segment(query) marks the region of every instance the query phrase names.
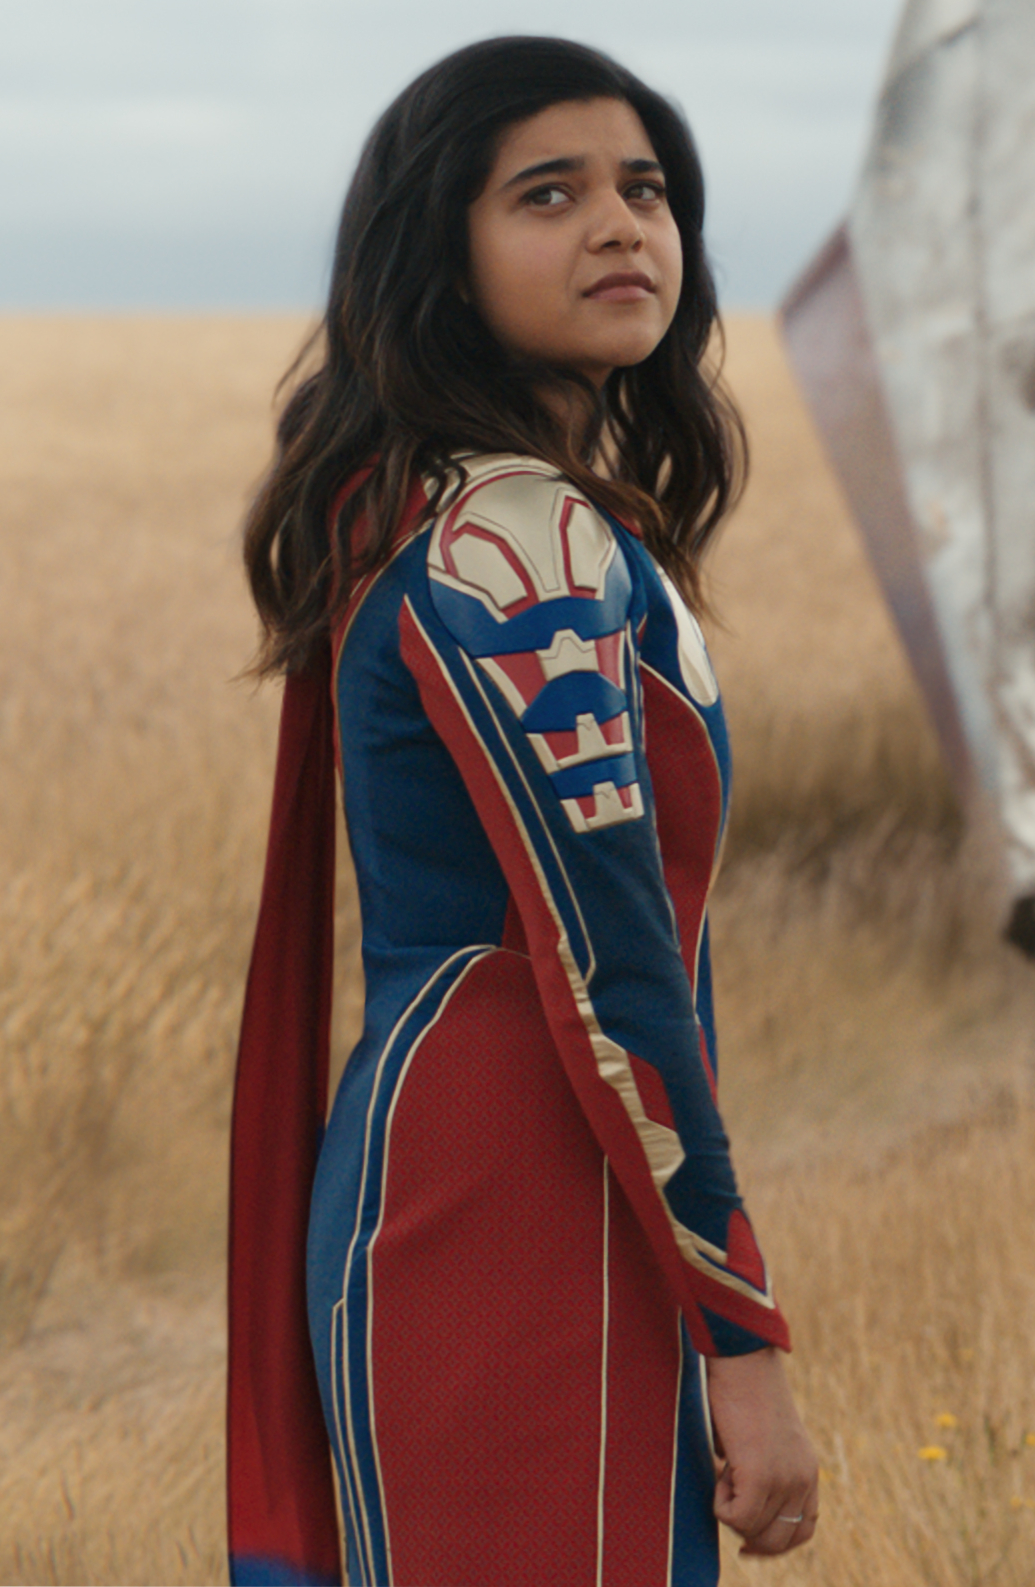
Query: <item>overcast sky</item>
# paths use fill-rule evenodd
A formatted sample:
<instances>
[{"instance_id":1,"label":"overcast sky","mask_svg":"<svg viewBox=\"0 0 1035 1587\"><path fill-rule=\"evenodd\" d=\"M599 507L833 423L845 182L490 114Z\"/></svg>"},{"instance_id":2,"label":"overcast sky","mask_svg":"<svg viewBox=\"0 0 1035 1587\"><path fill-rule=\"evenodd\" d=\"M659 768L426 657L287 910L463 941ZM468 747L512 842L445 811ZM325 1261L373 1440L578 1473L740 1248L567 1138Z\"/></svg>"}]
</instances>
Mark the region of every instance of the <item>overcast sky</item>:
<instances>
[{"instance_id":1,"label":"overcast sky","mask_svg":"<svg viewBox=\"0 0 1035 1587\"><path fill-rule=\"evenodd\" d=\"M684 107L701 149L708 185L708 236L726 306L770 306L841 217L857 174L900 0L340 0L0 0L0 307L311 308L322 300L338 209L362 139L379 111L422 68L460 44L502 32L556 33L602 47Z\"/></svg>"}]
</instances>

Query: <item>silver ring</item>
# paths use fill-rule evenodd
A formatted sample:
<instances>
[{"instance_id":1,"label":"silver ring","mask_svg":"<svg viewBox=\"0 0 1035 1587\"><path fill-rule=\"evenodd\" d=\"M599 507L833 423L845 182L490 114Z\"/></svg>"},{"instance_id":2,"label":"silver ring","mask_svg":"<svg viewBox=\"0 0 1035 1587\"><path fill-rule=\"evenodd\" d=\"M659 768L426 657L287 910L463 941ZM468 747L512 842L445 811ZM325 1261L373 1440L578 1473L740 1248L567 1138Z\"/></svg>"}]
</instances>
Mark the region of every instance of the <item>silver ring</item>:
<instances>
[{"instance_id":1,"label":"silver ring","mask_svg":"<svg viewBox=\"0 0 1035 1587\"><path fill-rule=\"evenodd\" d=\"M776 1519L784 1523L797 1525L802 1522L804 1518L803 1513L793 1517L780 1515Z\"/></svg>"}]
</instances>

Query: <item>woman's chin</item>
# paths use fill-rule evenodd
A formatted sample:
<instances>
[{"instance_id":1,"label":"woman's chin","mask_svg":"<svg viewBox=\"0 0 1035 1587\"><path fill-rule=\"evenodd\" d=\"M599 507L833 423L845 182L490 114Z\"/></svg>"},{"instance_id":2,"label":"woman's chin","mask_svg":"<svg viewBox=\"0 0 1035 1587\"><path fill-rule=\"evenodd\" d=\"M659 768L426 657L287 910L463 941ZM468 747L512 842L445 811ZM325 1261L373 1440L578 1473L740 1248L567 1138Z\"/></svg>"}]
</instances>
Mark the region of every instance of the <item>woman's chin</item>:
<instances>
[{"instance_id":1,"label":"woman's chin","mask_svg":"<svg viewBox=\"0 0 1035 1587\"><path fill-rule=\"evenodd\" d=\"M655 335L640 334L612 338L606 345L594 351L593 361L598 367L610 369L632 367L644 361L656 348L661 338Z\"/></svg>"},{"instance_id":2,"label":"woman's chin","mask_svg":"<svg viewBox=\"0 0 1035 1587\"><path fill-rule=\"evenodd\" d=\"M651 339L633 343L625 342L607 347L565 352L565 356L549 360L559 367L576 371L592 381L596 386L602 386L614 369L632 367L644 361L658 345L657 340Z\"/></svg>"}]
</instances>

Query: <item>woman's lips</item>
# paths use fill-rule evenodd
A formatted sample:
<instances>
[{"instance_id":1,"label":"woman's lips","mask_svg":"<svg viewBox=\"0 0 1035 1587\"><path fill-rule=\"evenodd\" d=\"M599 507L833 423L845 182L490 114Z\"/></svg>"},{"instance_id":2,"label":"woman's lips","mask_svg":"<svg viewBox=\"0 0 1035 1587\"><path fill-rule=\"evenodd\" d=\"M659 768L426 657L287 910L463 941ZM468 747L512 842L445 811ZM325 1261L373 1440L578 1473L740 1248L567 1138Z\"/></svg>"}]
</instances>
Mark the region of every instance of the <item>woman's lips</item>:
<instances>
[{"instance_id":1,"label":"woman's lips","mask_svg":"<svg viewBox=\"0 0 1035 1587\"><path fill-rule=\"evenodd\" d=\"M653 294L655 290L653 282L641 272L615 272L604 276L585 292L584 296L600 301L619 302L631 302L641 300Z\"/></svg>"}]
</instances>

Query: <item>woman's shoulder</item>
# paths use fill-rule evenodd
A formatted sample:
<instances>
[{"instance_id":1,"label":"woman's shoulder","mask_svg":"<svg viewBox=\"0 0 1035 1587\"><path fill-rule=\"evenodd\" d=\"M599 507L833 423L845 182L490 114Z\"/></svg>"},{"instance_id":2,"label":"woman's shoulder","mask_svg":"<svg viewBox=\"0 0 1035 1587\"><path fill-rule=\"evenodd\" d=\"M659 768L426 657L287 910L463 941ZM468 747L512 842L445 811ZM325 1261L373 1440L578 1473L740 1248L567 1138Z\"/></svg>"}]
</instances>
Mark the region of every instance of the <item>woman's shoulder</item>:
<instances>
[{"instance_id":1,"label":"woman's shoulder","mask_svg":"<svg viewBox=\"0 0 1035 1587\"><path fill-rule=\"evenodd\" d=\"M532 455L502 454L462 454L457 456L436 517L438 525L472 513L490 513L504 525L513 528L536 523L545 516L551 517L559 493L583 496L554 465Z\"/></svg>"},{"instance_id":2,"label":"woman's shoulder","mask_svg":"<svg viewBox=\"0 0 1035 1587\"><path fill-rule=\"evenodd\" d=\"M462 476L452 487L434 519L428 547L428 570L433 580L474 594L502 617L510 617L535 604L566 597L603 599L615 562L624 563L613 525L579 486L565 477L553 464L531 456L502 454L458 458Z\"/></svg>"}]
</instances>

